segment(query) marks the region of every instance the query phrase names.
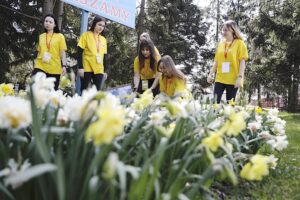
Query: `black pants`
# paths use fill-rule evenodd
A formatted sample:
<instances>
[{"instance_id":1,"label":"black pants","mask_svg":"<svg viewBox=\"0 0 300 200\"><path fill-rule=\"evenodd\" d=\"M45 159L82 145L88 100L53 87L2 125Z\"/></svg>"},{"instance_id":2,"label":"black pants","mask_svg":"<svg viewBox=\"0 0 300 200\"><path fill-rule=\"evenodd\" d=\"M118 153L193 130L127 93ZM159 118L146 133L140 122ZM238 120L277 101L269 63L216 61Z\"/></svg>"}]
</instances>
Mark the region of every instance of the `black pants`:
<instances>
[{"instance_id":1,"label":"black pants","mask_svg":"<svg viewBox=\"0 0 300 200\"><path fill-rule=\"evenodd\" d=\"M159 83L157 86L157 87L152 90L153 96L155 96L160 93L159 87ZM139 85L137 89L137 92L141 94L145 91L142 90L142 80L140 80ZM152 85L155 79L147 79L149 80L145 80L143 81L148 81L148 87L149 89Z\"/></svg>"},{"instance_id":2,"label":"black pants","mask_svg":"<svg viewBox=\"0 0 300 200\"><path fill-rule=\"evenodd\" d=\"M225 84L218 82L216 82L214 88L214 99L216 96L217 102L218 103L220 103L224 90L226 90L226 98L227 102L232 99L235 100L235 99L237 92L238 88L235 88L234 85Z\"/></svg>"},{"instance_id":3,"label":"black pants","mask_svg":"<svg viewBox=\"0 0 300 200\"><path fill-rule=\"evenodd\" d=\"M89 85L91 81L92 81L92 82L96 87L98 91L101 89L101 85L103 77L103 74L95 74L92 72L84 72L84 76L85 77L81 78L81 91L82 91L88 88Z\"/></svg>"},{"instance_id":4,"label":"black pants","mask_svg":"<svg viewBox=\"0 0 300 200\"><path fill-rule=\"evenodd\" d=\"M58 90L60 80L60 76L62 75L58 74L51 74L47 73L44 71L38 68L34 68L33 73L32 71L32 76L36 75L38 72L42 72L42 73L46 74L46 77L50 77L55 78L55 84L54 89L57 90Z\"/></svg>"}]
</instances>

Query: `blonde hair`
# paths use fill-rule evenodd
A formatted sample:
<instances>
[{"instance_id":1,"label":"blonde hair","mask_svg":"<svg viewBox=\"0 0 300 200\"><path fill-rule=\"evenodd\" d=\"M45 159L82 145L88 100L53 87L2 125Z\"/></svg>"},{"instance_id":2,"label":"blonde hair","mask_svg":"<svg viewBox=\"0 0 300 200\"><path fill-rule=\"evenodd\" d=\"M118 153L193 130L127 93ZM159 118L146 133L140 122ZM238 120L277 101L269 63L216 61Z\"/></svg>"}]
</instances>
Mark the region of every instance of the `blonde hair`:
<instances>
[{"instance_id":1,"label":"blonde hair","mask_svg":"<svg viewBox=\"0 0 300 200\"><path fill-rule=\"evenodd\" d=\"M186 82L186 76L178 69L176 69L175 64L173 60L169 55L166 55L162 57L158 63L158 68L159 68L161 63L165 64L164 65L164 67L169 68L171 72L172 76L174 76L185 81L183 82Z\"/></svg>"},{"instance_id":2,"label":"blonde hair","mask_svg":"<svg viewBox=\"0 0 300 200\"><path fill-rule=\"evenodd\" d=\"M229 20L225 22L223 26L224 27L225 27L232 30L233 31L233 35L234 39L239 39L243 40L242 34L239 27L238 26L236 22L232 20Z\"/></svg>"}]
</instances>

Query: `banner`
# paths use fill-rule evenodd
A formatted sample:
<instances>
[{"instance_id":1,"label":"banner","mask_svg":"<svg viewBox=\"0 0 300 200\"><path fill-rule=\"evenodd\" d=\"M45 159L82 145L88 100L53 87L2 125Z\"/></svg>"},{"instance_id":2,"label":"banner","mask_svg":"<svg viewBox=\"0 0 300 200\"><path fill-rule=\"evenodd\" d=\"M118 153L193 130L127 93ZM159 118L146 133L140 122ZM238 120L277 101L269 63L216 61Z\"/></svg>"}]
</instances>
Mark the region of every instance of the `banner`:
<instances>
[{"instance_id":1,"label":"banner","mask_svg":"<svg viewBox=\"0 0 300 200\"><path fill-rule=\"evenodd\" d=\"M111 20L127 26L133 28L135 28L135 24L136 4L136 0L61 0L63 1L74 6L101 16Z\"/></svg>"}]
</instances>

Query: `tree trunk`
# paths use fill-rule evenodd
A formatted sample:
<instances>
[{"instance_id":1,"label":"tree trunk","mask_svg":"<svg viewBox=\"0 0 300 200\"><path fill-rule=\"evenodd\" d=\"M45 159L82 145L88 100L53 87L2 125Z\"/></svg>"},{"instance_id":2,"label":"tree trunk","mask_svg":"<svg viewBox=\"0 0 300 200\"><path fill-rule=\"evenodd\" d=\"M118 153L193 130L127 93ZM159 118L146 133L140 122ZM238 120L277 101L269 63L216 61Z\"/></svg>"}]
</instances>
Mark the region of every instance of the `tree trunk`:
<instances>
[{"instance_id":1,"label":"tree trunk","mask_svg":"<svg viewBox=\"0 0 300 200\"><path fill-rule=\"evenodd\" d=\"M217 10L216 25L216 37L215 38L216 42L218 42L219 28L220 13L220 2L221 1L217 0Z\"/></svg>"},{"instance_id":2,"label":"tree trunk","mask_svg":"<svg viewBox=\"0 0 300 200\"><path fill-rule=\"evenodd\" d=\"M248 92L249 96L248 97L248 104L252 103L251 102L252 94L252 90L249 89Z\"/></svg>"},{"instance_id":3,"label":"tree trunk","mask_svg":"<svg viewBox=\"0 0 300 200\"><path fill-rule=\"evenodd\" d=\"M257 100L258 106L262 107L261 100L261 88L260 84L258 84L257 91L258 96Z\"/></svg>"},{"instance_id":4,"label":"tree trunk","mask_svg":"<svg viewBox=\"0 0 300 200\"><path fill-rule=\"evenodd\" d=\"M292 79L292 83L291 84L288 93L289 91L288 98L288 111L293 113L297 112L298 102L298 96L299 84L297 80L298 79Z\"/></svg>"},{"instance_id":5,"label":"tree trunk","mask_svg":"<svg viewBox=\"0 0 300 200\"><path fill-rule=\"evenodd\" d=\"M43 5L43 16L47 15L48 14L53 14L53 8L54 0L44 0Z\"/></svg>"},{"instance_id":6,"label":"tree trunk","mask_svg":"<svg viewBox=\"0 0 300 200\"><path fill-rule=\"evenodd\" d=\"M140 34L144 32L145 30L144 22L145 16L145 0L141 0L140 11L138 17L138 21L136 26L137 34L137 48L139 45L139 38ZM138 52L138 47L137 49L137 54Z\"/></svg>"},{"instance_id":7,"label":"tree trunk","mask_svg":"<svg viewBox=\"0 0 300 200\"><path fill-rule=\"evenodd\" d=\"M57 1L54 7L54 15L57 19L57 23L58 23L57 25L60 30L61 30L63 18L63 14L64 2L62 1Z\"/></svg>"}]
</instances>

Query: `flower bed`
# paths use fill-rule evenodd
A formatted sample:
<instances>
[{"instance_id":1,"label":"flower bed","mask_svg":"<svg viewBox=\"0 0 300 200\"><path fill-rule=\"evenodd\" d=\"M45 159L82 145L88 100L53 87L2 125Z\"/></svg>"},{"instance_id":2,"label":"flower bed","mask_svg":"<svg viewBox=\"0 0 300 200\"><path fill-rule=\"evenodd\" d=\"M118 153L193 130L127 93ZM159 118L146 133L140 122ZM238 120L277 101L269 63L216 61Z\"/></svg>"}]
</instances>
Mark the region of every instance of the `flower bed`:
<instances>
[{"instance_id":1,"label":"flower bed","mask_svg":"<svg viewBox=\"0 0 300 200\"><path fill-rule=\"evenodd\" d=\"M0 155L0 199L144 199L192 199L212 197L216 194L210 189L214 182L228 182L236 186L240 178L252 181L258 181L268 174L270 170L275 170L277 159L272 155L272 151L282 151L288 144L285 134L285 122L279 118L277 110L264 110L260 108L210 104L195 100L171 99L161 96L154 99L151 93L147 91L139 98L128 97L122 100L108 93L98 92L93 88L84 92L82 96L66 97L62 92L53 90L53 80L38 74L27 96L8 96L14 94L2 92L0 96Z\"/></svg>"}]
</instances>

